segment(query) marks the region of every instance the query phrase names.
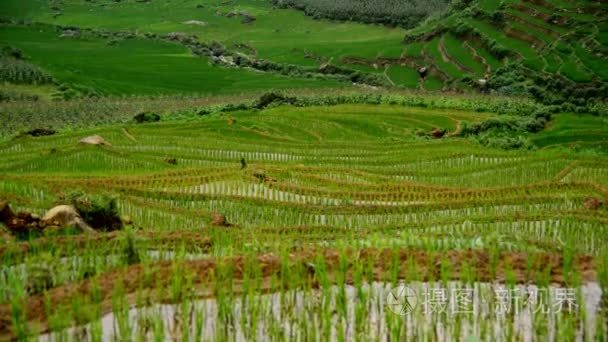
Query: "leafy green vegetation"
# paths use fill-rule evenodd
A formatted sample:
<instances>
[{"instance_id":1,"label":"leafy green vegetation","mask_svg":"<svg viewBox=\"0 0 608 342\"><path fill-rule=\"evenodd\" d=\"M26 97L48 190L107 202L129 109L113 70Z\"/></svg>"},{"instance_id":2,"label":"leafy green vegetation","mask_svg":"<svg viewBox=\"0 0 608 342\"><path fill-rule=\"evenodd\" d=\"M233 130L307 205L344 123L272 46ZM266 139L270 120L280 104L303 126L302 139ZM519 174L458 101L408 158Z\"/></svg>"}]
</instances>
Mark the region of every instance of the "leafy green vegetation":
<instances>
[{"instance_id":1,"label":"leafy green vegetation","mask_svg":"<svg viewBox=\"0 0 608 342\"><path fill-rule=\"evenodd\" d=\"M308 0L3 0L0 9L0 340L183 341L432 341L605 340L608 335L605 294L608 290L608 91L606 69L606 4L583 0L328 1Z\"/></svg>"},{"instance_id":2,"label":"leafy green vegetation","mask_svg":"<svg viewBox=\"0 0 608 342\"><path fill-rule=\"evenodd\" d=\"M587 115L580 122L570 114L555 114L548 130L533 134L525 113L538 106L521 100L446 97L442 100L411 96L298 98L268 93L249 105L212 106L195 116L152 123L133 123L65 132L46 137L17 139L2 144L0 192L17 211L43 212L52 203L74 202L86 219L94 223L93 214L128 217L129 227L123 232L48 237L5 244L1 250L3 270L11 270L0 281L6 288L23 291L18 296L1 293L2 320L11 321L0 329L2 336L72 335L66 328L91 322L90 336L107 336L112 331L104 321L115 321L121 336L176 336L164 326L175 318L155 309L155 303L171 303L180 319L180 333L231 337L233 333L208 322L230 321L246 335L280 336L282 329L254 328L232 314L240 300L261 302L260 292L289 298L296 293L309 300L308 315L320 323L302 324L298 304L276 299L287 321L297 324L299 332L329 338L341 325L322 323L335 309L347 325L349 308L359 307L359 318L349 324L363 336L378 336L370 327L368 306L386 297L399 283L452 280L479 287L496 278L513 287L527 281L547 290L556 283L583 291L600 281L603 287L605 267L606 208L591 208L589 197L604 201L607 166L605 142L579 152L554 146L543 149L508 151L478 144L477 139L459 136L474 127L515 128L517 135L495 136L493 141L514 146L524 141L542 147L555 136L564 147L576 131L597 127L597 136L604 135L605 118ZM386 336L401 338L405 327L388 329L397 322L407 322L380 303ZM583 324L578 315L604 316L596 310L600 297L587 297L593 308L578 306L576 315L562 314L574 324ZM153 321L157 329L127 328L126 308L135 308L138 319ZM254 320L274 324L275 316L246 305L240 312ZM469 324L483 324L474 316L444 323L438 315L429 324L441 323L456 331ZM101 136L110 144L103 146L78 146L80 138L94 134ZM534 336L544 335L547 316L536 316L528 332ZM513 317L493 316L508 331L518 323ZM418 134L439 128L448 132L442 139ZM338 306L328 308L312 298L332 301ZM194 294L206 293L207 301L202 304ZM112 196L90 198L85 192ZM511 116L495 113L498 109L508 110ZM574 336L574 331L561 331L562 336ZM363 297L349 300L351 291ZM602 334L601 325L589 334Z\"/></svg>"},{"instance_id":3,"label":"leafy green vegetation","mask_svg":"<svg viewBox=\"0 0 608 342\"><path fill-rule=\"evenodd\" d=\"M49 4L42 0L29 0L25 6L18 1L8 0L0 4L0 11L7 20L18 26L42 23L54 26L65 44L61 49L69 51L79 38L93 40L103 37L98 44L91 43L87 48L91 53L100 49L98 61L114 61L109 68L122 64L132 69L130 60L138 58L136 51L144 51L156 57L148 63L139 63L137 76L117 71L128 79L88 82L79 79L82 74L96 73L96 64L72 66L60 64L56 68L73 67L72 75L63 75L47 68L47 56L66 58L40 46L28 48L33 61L70 89L61 91L60 98L123 93L151 94L153 88L164 92L226 92L221 84L237 84L230 88L245 91L253 89L284 88L287 81L264 74L265 83L247 69L251 68L274 74L300 78L293 86L303 84L305 88L332 86L338 81L343 85L354 82L377 86L419 88L419 82L413 78L418 67L426 66L438 71L426 89L476 89L475 83L459 81L466 75L491 77L507 62L518 61L534 75L544 72L569 80L573 86L579 83L592 84L607 80L603 66L606 54L602 38L602 23L592 13L605 13L605 8L594 9L593 4L580 2L577 7L567 3L554 4L487 0L463 1L450 4L442 0L434 2L361 2L349 0L328 3L312 1L264 1L240 0L235 2L180 0L174 3L161 2L109 1L84 2L72 0ZM149 81L140 75L150 71L163 72L161 65L177 73ZM12 26L1 43L9 46L29 33L16 34ZM187 37L190 43L180 38L176 40L191 51L166 46L167 37ZM407 30L352 23L358 21L412 27ZM206 87L200 80L202 74L208 74L210 80L221 79L219 87ZM524 87L524 93L542 101L530 87ZM96 30L92 39L82 30ZM201 55L203 60L187 56L191 53ZM244 79L235 83L235 75L242 75ZM596 100L607 95L599 90ZM443 41L443 55L437 50ZM185 81L187 72L195 76ZM41 39L52 38L33 33ZM49 44L60 46L53 38ZM319 18L337 19L341 22L325 20ZM138 81L142 86L128 85ZM421 18L428 18L414 27ZM217 67L241 70L221 70ZM550 97L565 97L555 93ZM208 50L202 54L200 46ZM205 65L208 58L213 65ZM302 9L309 17L297 11Z\"/></svg>"},{"instance_id":4,"label":"leafy green vegetation","mask_svg":"<svg viewBox=\"0 0 608 342\"><path fill-rule=\"evenodd\" d=\"M159 94L182 93L219 93L234 92L234 88L242 91L262 88L327 87L335 87L339 84L334 81L303 79L297 82L285 77L211 66L206 59L191 55L184 47L176 44L136 39L131 39L109 45L108 40L91 37L75 38L62 38L52 27L42 26L36 28L9 26L0 30L0 41L6 41L9 45L18 47L26 54L30 56L32 61L50 71L59 82L80 85L103 94Z\"/></svg>"},{"instance_id":5,"label":"leafy green vegetation","mask_svg":"<svg viewBox=\"0 0 608 342\"><path fill-rule=\"evenodd\" d=\"M419 22L430 15L437 13L445 9L448 5L448 1L442 0L422 1L418 0L398 1L394 0L380 1L339 0L330 2L317 0L273 0L274 4L280 7L301 9L309 16L316 18L327 18L336 20L360 21L365 23L382 24L393 26L412 27Z\"/></svg>"}]
</instances>

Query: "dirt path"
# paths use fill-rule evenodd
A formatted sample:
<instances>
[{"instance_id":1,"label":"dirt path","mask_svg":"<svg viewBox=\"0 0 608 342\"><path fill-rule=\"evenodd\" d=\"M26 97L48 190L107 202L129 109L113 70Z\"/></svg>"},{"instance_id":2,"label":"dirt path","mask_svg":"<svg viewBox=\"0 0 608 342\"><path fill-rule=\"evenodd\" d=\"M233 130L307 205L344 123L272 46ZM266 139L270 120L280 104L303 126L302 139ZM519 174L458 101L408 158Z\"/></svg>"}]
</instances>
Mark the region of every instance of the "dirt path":
<instances>
[{"instance_id":1,"label":"dirt path","mask_svg":"<svg viewBox=\"0 0 608 342\"><path fill-rule=\"evenodd\" d=\"M392 80L388 74L388 70L390 66L391 65L385 65L385 70L384 68L383 74L385 77L389 82L392 86L394 86L396 85Z\"/></svg>"},{"instance_id":2,"label":"dirt path","mask_svg":"<svg viewBox=\"0 0 608 342\"><path fill-rule=\"evenodd\" d=\"M125 136L131 141L133 142L137 142L137 141L134 136L131 135L129 131L125 128L122 128L122 131Z\"/></svg>"}]
</instances>

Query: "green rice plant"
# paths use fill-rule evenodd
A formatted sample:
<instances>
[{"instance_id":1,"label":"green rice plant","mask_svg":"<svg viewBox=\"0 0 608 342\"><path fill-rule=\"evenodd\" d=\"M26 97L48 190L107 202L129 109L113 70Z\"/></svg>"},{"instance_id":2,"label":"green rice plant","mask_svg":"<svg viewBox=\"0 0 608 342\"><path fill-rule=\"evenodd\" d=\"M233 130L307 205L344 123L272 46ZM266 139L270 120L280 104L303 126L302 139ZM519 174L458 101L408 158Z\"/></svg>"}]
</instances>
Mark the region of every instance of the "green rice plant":
<instances>
[{"instance_id":1,"label":"green rice plant","mask_svg":"<svg viewBox=\"0 0 608 342\"><path fill-rule=\"evenodd\" d=\"M8 288L11 293L11 300L10 305L12 326L14 327L16 337L22 340L26 340L29 333L27 318L27 314L25 310L26 307L23 302L26 298L25 287L21 280L14 276L8 273Z\"/></svg>"}]
</instances>

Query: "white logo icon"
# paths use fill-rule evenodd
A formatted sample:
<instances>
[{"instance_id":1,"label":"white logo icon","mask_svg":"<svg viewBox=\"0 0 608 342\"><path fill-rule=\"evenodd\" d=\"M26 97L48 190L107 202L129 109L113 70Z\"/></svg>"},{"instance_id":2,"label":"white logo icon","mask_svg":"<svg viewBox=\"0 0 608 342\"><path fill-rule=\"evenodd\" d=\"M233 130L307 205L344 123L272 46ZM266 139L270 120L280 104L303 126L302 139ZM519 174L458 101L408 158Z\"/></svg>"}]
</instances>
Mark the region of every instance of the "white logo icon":
<instances>
[{"instance_id":1,"label":"white logo icon","mask_svg":"<svg viewBox=\"0 0 608 342\"><path fill-rule=\"evenodd\" d=\"M412 312L416 308L418 299L416 294L413 290L406 286L400 285L390 290L387 295L386 302L387 308L393 313L399 315L406 315Z\"/></svg>"}]
</instances>

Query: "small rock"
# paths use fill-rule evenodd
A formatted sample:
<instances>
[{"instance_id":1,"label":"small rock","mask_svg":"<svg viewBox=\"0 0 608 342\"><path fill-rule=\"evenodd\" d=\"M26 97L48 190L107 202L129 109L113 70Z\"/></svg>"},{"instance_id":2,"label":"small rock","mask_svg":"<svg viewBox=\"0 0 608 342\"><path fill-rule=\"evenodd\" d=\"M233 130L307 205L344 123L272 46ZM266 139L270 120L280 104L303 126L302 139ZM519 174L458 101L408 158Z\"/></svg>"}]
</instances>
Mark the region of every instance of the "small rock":
<instances>
[{"instance_id":1,"label":"small rock","mask_svg":"<svg viewBox=\"0 0 608 342\"><path fill-rule=\"evenodd\" d=\"M86 232L95 233L96 231L87 224L81 217L77 210L73 206L65 205L61 205L51 209L43 216L42 220L48 225L54 225L64 227L76 227Z\"/></svg>"},{"instance_id":2,"label":"small rock","mask_svg":"<svg viewBox=\"0 0 608 342\"><path fill-rule=\"evenodd\" d=\"M203 26L207 25L207 23L203 21L194 20L191 20L183 22L183 24L190 25Z\"/></svg>"},{"instance_id":3,"label":"small rock","mask_svg":"<svg viewBox=\"0 0 608 342\"><path fill-rule=\"evenodd\" d=\"M104 140L101 136L97 135L93 135L84 138L79 141L79 144L85 145L110 146L111 146L111 144Z\"/></svg>"}]
</instances>

